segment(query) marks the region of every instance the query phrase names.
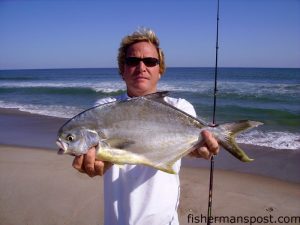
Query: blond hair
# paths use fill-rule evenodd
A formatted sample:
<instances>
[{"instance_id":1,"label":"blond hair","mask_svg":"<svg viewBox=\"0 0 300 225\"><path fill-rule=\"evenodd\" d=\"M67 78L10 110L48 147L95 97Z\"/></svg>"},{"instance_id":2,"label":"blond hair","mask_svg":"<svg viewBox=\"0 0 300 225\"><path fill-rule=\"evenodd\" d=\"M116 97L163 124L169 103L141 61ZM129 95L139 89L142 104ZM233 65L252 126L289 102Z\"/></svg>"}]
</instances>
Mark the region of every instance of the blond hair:
<instances>
[{"instance_id":1,"label":"blond hair","mask_svg":"<svg viewBox=\"0 0 300 225\"><path fill-rule=\"evenodd\" d=\"M159 59L160 64L159 65L159 73L162 75L165 71L165 63L164 54L161 48L159 48L159 40L153 30L146 28L138 28L137 30L130 35L125 36L122 40L118 52L118 61L119 73L123 75L127 50L131 45L136 43L145 41L150 43L154 45L156 47Z\"/></svg>"}]
</instances>

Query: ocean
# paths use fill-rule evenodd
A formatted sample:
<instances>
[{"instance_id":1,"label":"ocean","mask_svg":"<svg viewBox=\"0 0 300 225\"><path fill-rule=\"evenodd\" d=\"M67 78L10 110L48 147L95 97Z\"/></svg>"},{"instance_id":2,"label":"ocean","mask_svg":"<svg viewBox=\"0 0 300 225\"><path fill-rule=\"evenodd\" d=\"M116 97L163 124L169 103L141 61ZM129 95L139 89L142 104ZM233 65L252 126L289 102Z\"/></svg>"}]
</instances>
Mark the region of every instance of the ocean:
<instances>
[{"instance_id":1,"label":"ocean","mask_svg":"<svg viewBox=\"0 0 300 225\"><path fill-rule=\"evenodd\" d=\"M268 68L218 68L218 86L216 116L216 122L221 123L247 119L260 121L265 124L251 131L239 135L236 142L280 149L300 150L300 69ZM116 68L101 68L99 69L47 69L25 70L0 70L0 108L11 108L31 113L64 118L70 118L82 111L93 106L97 99L110 96L115 96L125 93L125 86ZM214 73L214 68L168 68L157 87L161 91L168 90L172 97L184 98L193 104L199 117L209 122L212 121L213 107Z\"/></svg>"}]
</instances>

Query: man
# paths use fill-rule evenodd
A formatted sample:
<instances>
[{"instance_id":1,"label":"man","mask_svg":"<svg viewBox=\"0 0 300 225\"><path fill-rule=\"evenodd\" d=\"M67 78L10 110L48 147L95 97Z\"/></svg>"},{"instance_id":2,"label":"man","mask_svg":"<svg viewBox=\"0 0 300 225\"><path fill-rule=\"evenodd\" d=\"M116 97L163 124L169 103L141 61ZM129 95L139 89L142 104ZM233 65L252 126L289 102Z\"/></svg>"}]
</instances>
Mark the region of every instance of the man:
<instances>
[{"instance_id":1,"label":"man","mask_svg":"<svg viewBox=\"0 0 300 225\"><path fill-rule=\"evenodd\" d=\"M140 165L126 165L122 168L106 162L95 160L95 148L91 148L86 155L74 157L73 167L82 172L86 173L92 177L104 174L104 195L105 225L111 225L118 224L155 225L160 224L165 225L170 224L174 225L179 224L178 219L177 210L180 192L179 178L178 174L175 175L156 170L152 168ZM161 77L165 71L165 64L163 51L159 47L159 41L154 32L148 29L141 29L126 37L122 41L119 50L118 59L119 71L126 84L128 94L112 98L101 99L98 103L105 103L117 100L124 100L131 97L143 96L149 94L157 92L157 84ZM208 159L219 151L219 146L216 140L209 131L203 131L201 134L204 140L202 145L191 153L192 156ZM196 117L196 113L192 105L184 99L177 99L166 97L165 100L170 104ZM178 160L174 166L175 171L179 172L181 162Z\"/></svg>"}]
</instances>

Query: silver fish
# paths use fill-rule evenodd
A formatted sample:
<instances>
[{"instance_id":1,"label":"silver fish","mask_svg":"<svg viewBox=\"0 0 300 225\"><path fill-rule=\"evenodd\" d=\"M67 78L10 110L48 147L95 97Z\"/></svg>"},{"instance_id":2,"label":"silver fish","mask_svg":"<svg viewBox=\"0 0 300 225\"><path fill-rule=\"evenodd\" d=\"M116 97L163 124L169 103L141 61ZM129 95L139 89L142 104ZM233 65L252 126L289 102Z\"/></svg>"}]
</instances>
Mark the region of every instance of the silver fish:
<instances>
[{"instance_id":1,"label":"silver fish","mask_svg":"<svg viewBox=\"0 0 300 225\"><path fill-rule=\"evenodd\" d=\"M220 145L238 159L244 162L252 161L243 150L238 147L235 141L235 135L242 131L263 124L255 121L241 121L233 123L227 123L215 126L210 126L200 119L195 118L167 103L163 100L168 92L158 92L147 96L137 97L122 101L116 101L96 106L81 113L71 119L67 122L59 129L57 143L60 149L59 154L81 155L86 153L92 147L96 146L96 158L100 160L107 161L117 164L143 164L170 173L175 173L172 167L177 160L188 154L199 146L202 140L199 135L202 130L208 130L212 132Z\"/></svg>"}]
</instances>

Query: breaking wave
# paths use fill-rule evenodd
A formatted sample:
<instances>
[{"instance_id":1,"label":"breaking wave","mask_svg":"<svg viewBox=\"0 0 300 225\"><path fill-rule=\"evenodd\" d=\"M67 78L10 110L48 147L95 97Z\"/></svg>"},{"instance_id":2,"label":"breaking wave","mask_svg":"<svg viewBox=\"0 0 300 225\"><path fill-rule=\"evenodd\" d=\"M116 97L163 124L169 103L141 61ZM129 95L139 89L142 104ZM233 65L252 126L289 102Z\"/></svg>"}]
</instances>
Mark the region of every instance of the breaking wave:
<instances>
[{"instance_id":1,"label":"breaking wave","mask_svg":"<svg viewBox=\"0 0 300 225\"><path fill-rule=\"evenodd\" d=\"M267 147L270 147L275 149L279 149L300 150L300 133L283 132L271 131L267 132L263 131L254 130L249 132L240 134L236 139L238 143L248 144Z\"/></svg>"}]
</instances>

